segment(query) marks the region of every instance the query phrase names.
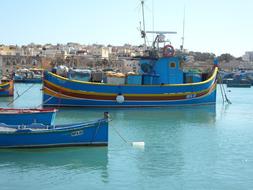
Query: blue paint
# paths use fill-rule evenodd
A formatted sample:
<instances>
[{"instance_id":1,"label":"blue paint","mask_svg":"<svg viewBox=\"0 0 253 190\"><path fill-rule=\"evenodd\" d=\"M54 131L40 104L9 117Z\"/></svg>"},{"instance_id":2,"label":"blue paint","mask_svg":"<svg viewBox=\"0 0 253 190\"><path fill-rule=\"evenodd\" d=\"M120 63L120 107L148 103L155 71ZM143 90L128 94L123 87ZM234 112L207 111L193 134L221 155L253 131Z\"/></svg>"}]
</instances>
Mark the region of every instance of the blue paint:
<instances>
[{"instance_id":1,"label":"blue paint","mask_svg":"<svg viewBox=\"0 0 253 190\"><path fill-rule=\"evenodd\" d=\"M218 58L215 58L213 63L214 63L215 66L218 66L219 65L219 61Z\"/></svg>"},{"instance_id":2,"label":"blue paint","mask_svg":"<svg viewBox=\"0 0 253 190\"><path fill-rule=\"evenodd\" d=\"M148 86L144 85L134 86L120 85L116 86L110 85L98 85L90 83L78 83L73 81L67 80L63 80L47 73L45 73L45 79L57 85L73 90L88 91L102 93L115 93L115 100L111 101L107 100L108 101L101 100L97 101L92 99L75 99L53 98L44 93L43 96L43 102L47 102L43 106L88 106L101 107L105 106L107 107L114 106L112 107L133 106L166 106L175 105L206 104L215 103L215 96L211 95L212 93L206 96L197 98L195 97L184 100L157 101L126 101L120 104L116 102L116 94L147 94L176 93L180 93L202 91L208 89L215 83L215 79L211 80L208 82L202 84L181 86L152 85Z\"/></svg>"},{"instance_id":3,"label":"blue paint","mask_svg":"<svg viewBox=\"0 0 253 190\"><path fill-rule=\"evenodd\" d=\"M9 125L28 125L34 123L42 123L46 125L52 125L54 122L56 113L55 109L54 111L52 110L53 111L44 112L40 112L22 113L14 113L16 114L10 113L1 113L0 111L0 123L3 123Z\"/></svg>"},{"instance_id":4,"label":"blue paint","mask_svg":"<svg viewBox=\"0 0 253 190\"><path fill-rule=\"evenodd\" d=\"M213 81L213 80L203 84L194 85L194 86L189 85L185 86L163 86L159 85L149 86L141 85L133 86L121 85L106 85L100 84L98 85L90 83L80 83L69 80L63 80L54 76L49 73L45 72L44 79L53 83L59 86L71 89L72 90L88 91L100 93L113 93L118 94L119 92L119 86L122 92L122 93L135 94L151 94L172 93L179 93L195 91L200 91L208 88L212 85Z\"/></svg>"},{"instance_id":5,"label":"blue paint","mask_svg":"<svg viewBox=\"0 0 253 190\"><path fill-rule=\"evenodd\" d=\"M202 81L202 77L200 73L188 72L189 73L185 73L185 81L188 83L192 83L201 82Z\"/></svg>"},{"instance_id":6,"label":"blue paint","mask_svg":"<svg viewBox=\"0 0 253 190\"><path fill-rule=\"evenodd\" d=\"M140 75L128 75L127 78L127 84L140 85L142 84L142 76Z\"/></svg>"},{"instance_id":7,"label":"blue paint","mask_svg":"<svg viewBox=\"0 0 253 190\"><path fill-rule=\"evenodd\" d=\"M142 75L143 79L143 85L156 85L160 84L160 76L155 74L144 74Z\"/></svg>"},{"instance_id":8,"label":"blue paint","mask_svg":"<svg viewBox=\"0 0 253 190\"><path fill-rule=\"evenodd\" d=\"M179 57L164 57L160 59L159 59L156 64L154 69L156 74L159 75L160 75L160 83L167 84L182 84L183 82L183 71L180 65L180 61Z\"/></svg>"},{"instance_id":9,"label":"blue paint","mask_svg":"<svg viewBox=\"0 0 253 190\"><path fill-rule=\"evenodd\" d=\"M46 106L50 106L59 105L68 107L153 107L174 106L184 106L188 105L205 104L215 104L216 100L216 90L214 90L214 91L207 95L203 97L199 98L193 97L189 97L189 99L185 100L180 100L176 101L170 100L172 101L126 101L120 104L115 101L99 101L87 99L79 100L81 99L62 99L64 98L59 99L54 97L54 99L50 96L44 94L43 97L45 99L50 99L46 104Z\"/></svg>"}]
</instances>

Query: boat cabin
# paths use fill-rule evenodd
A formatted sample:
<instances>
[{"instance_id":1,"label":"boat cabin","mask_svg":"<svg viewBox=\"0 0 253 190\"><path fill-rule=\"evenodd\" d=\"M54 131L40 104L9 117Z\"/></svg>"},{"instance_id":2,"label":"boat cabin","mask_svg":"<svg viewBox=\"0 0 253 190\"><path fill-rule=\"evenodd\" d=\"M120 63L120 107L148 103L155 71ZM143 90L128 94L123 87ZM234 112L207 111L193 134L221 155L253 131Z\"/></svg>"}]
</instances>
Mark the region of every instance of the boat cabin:
<instances>
[{"instance_id":1,"label":"boat cabin","mask_svg":"<svg viewBox=\"0 0 253 190\"><path fill-rule=\"evenodd\" d=\"M81 81L103 83L115 85L157 85L174 84L195 83L200 82L205 80L209 77L209 73L205 73L192 71L185 71L184 67L186 60L186 56L182 54L178 55L175 55L175 51L173 47L169 41L165 40L165 34L174 32L155 32L157 35L153 43L152 47L147 48L145 52L145 56L139 57L134 57L139 61L139 65L140 69L136 72L126 73L104 72L92 71L85 69L73 69L65 68L65 66L59 66L56 73L62 76L67 77L72 80L77 80Z\"/></svg>"},{"instance_id":2,"label":"boat cabin","mask_svg":"<svg viewBox=\"0 0 253 190\"><path fill-rule=\"evenodd\" d=\"M141 66L141 70L143 77L143 83L144 85L151 84L182 84L183 82L184 77L183 70L183 62L182 58L178 57L162 57L162 58L155 60L149 60L145 59L140 61Z\"/></svg>"}]
</instances>

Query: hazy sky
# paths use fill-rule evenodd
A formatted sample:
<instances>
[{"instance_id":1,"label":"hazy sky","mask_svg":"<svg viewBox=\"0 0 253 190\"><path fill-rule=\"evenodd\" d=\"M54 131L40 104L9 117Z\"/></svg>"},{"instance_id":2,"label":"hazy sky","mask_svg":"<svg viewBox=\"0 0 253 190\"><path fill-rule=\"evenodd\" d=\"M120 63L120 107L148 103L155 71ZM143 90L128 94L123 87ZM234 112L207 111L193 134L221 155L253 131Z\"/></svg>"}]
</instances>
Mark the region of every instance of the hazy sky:
<instances>
[{"instance_id":1,"label":"hazy sky","mask_svg":"<svg viewBox=\"0 0 253 190\"><path fill-rule=\"evenodd\" d=\"M41 44L50 43L57 44L55 43L77 42L83 44L91 44L96 43L103 44L122 45L126 43L137 45L142 43L138 29L141 18L141 11L140 0L7 0L1 1L0 8L0 44L27 44L32 42ZM253 0L145 0L146 30L152 30L154 25L155 30L160 30L177 31L178 33L169 37L174 47L179 48L181 43L184 6L186 18L185 31L185 48L193 51L212 52L218 55L222 53L230 53L236 56L241 56L246 51L253 51ZM148 39L152 40L152 36Z\"/></svg>"}]
</instances>

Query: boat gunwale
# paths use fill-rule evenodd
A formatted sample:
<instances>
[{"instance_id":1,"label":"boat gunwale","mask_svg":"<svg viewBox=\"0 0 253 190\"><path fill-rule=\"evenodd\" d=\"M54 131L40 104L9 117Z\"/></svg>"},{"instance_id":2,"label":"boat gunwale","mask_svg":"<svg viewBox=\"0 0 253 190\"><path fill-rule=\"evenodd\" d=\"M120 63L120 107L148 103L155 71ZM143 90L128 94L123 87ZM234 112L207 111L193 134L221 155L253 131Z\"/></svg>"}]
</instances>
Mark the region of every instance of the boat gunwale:
<instances>
[{"instance_id":1,"label":"boat gunwale","mask_svg":"<svg viewBox=\"0 0 253 190\"><path fill-rule=\"evenodd\" d=\"M65 123L66 127L59 127L65 125L45 125L44 124L45 128L31 128L27 127L26 129L26 126L31 126L29 125L23 125L25 126L19 125L12 125L0 126L0 127L8 129L10 129L9 131L5 130L6 131L1 130L3 131L0 130L0 135L13 135L32 134L40 134L57 133L61 133L71 131L79 130L92 127L103 127L99 125L104 122L107 123L109 122L108 119L99 119L99 120L83 122L82 123L66 124ZM9 126L15 126L18 128L13 128ZM19 126L25 128L22 128L18 129ZM98 126L96 126L94 125L98 124ZM73 125L77 125L78 126L73 126ZM46 127L50 127L51 128L46 128ZM23 129L24 131L21 130Z\"/></svg>"},{"instance_id":2,"label":"boat gunwale","mask_svg":"<svg viewBox=\"0 0 253 190\"><path fill-rule=\"evenodd\" d=\"M24 108L25 109L21 108L22 109L16 108L0 108L0 115L10 115L19 114L17 115L22 114L32 114L49 113L56 113L58 110L54 108L37 109L36 108L32 109L26 108L28 109Z\"/></svg>"},{"instance_id":3,"label":"boat gunwale","mask_svg":"<svg viewBox=\"0 0 253 190\"><path fill-rule=\"evenodd\" d=\"M50 144L46 144L30 145L20 145L4 146L0 146L0 149L10 149L8 148L15 149L24 149L47 148L64 147L73 147L88 146L92 146L96 147L103 146L108 146L108 141L96 141L92 142L82 142L76 143L78 142L72 143L64 143Z\"/></svg>"},{"instance_id":4,"label":"boat gunwale","mask_svg":"<svg viewBox=\"0 0 253 190\"><path fill-rule=\"evenodd\" d=\"M1 88L6 87L12 83L12 81L8 81L8 82L1 83L0 86Z\"/></svg>"},{"instance_id":5,"label":"boat gunwale","mask_svg":"<svg viewBox=\"0 0 253 190\"><path fill-rule=\"evenodd\" d=\"M193 86L205 84L209 82L214 79L217 75L218 71L218 67L215 67L212 74L207 80L195 83L191 83L175 84L167 84L149 85L141 85L135 84L137 85L129 84L109 84L105 83L89 82L76 80L72 80L61 76L48 71L46 72L49 74L59 79L71 82L83 84L92 85L110 86L135 86L142 87L159 86ZM45 79L46 78L42 79L45 80Z\"/></svg>"},{"instance_id":6,"label":"boat gunwale","mask_svg":"<svg viewBox=\"0 0 253 190\"><path fill-rule=\"evenodd\" d=\"M184 95L195 94L207 92L208 90L218 81L214 80L210 87L202 90L196 91L183 92L171 93L163 93L157 94L159 93L153 94L134 94L124 93L124 96L129 97L167 97L183 96ZM97 92L89 91L75 90L68 88L64 87L60 87L60 86L54 83L47 80L45 80L44 83L44 93L47 89L56 93L59 92L45 85L47 83L52 86L56 88L60 88L64 90L65 91L72 93L77 93L83 95L88 95L107 96L115 96L119 95L117 93L113 93ZM62 94L62 96L67 96L69 95Z\"/></svg>"}]
</instances>

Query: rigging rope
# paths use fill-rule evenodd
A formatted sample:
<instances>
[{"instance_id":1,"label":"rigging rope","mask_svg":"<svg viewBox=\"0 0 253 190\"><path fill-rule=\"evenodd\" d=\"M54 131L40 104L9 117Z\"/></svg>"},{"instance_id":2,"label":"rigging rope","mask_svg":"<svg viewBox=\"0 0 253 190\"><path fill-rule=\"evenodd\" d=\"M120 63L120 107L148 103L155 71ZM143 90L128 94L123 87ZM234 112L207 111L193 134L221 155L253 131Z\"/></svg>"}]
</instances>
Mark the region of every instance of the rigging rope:
<instances>
[{"instance_id":1,"label":"rigging rope","mask_svg":"<svg viewBox=\"0 0 253 190\"><path fill-rule=\"evenodd\" d=\"M223 105L225 101L222 87L223 86L219 85L222 97L223 103ZM222 79L220 75L217 75L220 77L218 77L222 84Z\"/></svg>"},{"instance_id":2,"label":"rigging rope","mask_svg":"<svg viewBox=\"0 0 253 190\"><path fill-rule=\"evenodd\" d=\"M8 107L11 103L12 104L23 95L33 87L36 83L35 83L33 84L20 94L20 96L17 92L18 95L15 99L7 104Z\"/></svg>"},{"instance_id":3,"label":"rigging rope","mask_svg":"<svg viewBox=\"0 0 253 190\"><path fill-rule=\"evenodd\" d=\"M43 106L43 104L47 103L49 101L53 98L55 97L53 96L50 97L46 100L42 102L42 103L35 107L35 108L39 108L39 107Z\"/></svg>"},{"instance_id":4,"label":"rigging rope","mask_svg":"<svg viewBox=\"0 0 253 190\"><path fill-rule=\"evenodd\" d=\"M111 126L117 134L126 144L130 144L130 142L129 142L121 135L117 129L112 126L114 125L111 125Z\"/></svg>"},{"instance_id":5,"label":"rigging rope","mask_svg":"<svg viewBox=\"0 0 253 190\"><path fill-rule=\"evenodd\" d=\"M221 85L220 83L221 87L221 91L223 99L223 103L224 103L224 99L225 97L225 101L229 104L233 104L232 103L228 98L226 94L224 85L223 84L222 78L219 72L218 74L221 81Z\"/></svg>"}]
</instances>

